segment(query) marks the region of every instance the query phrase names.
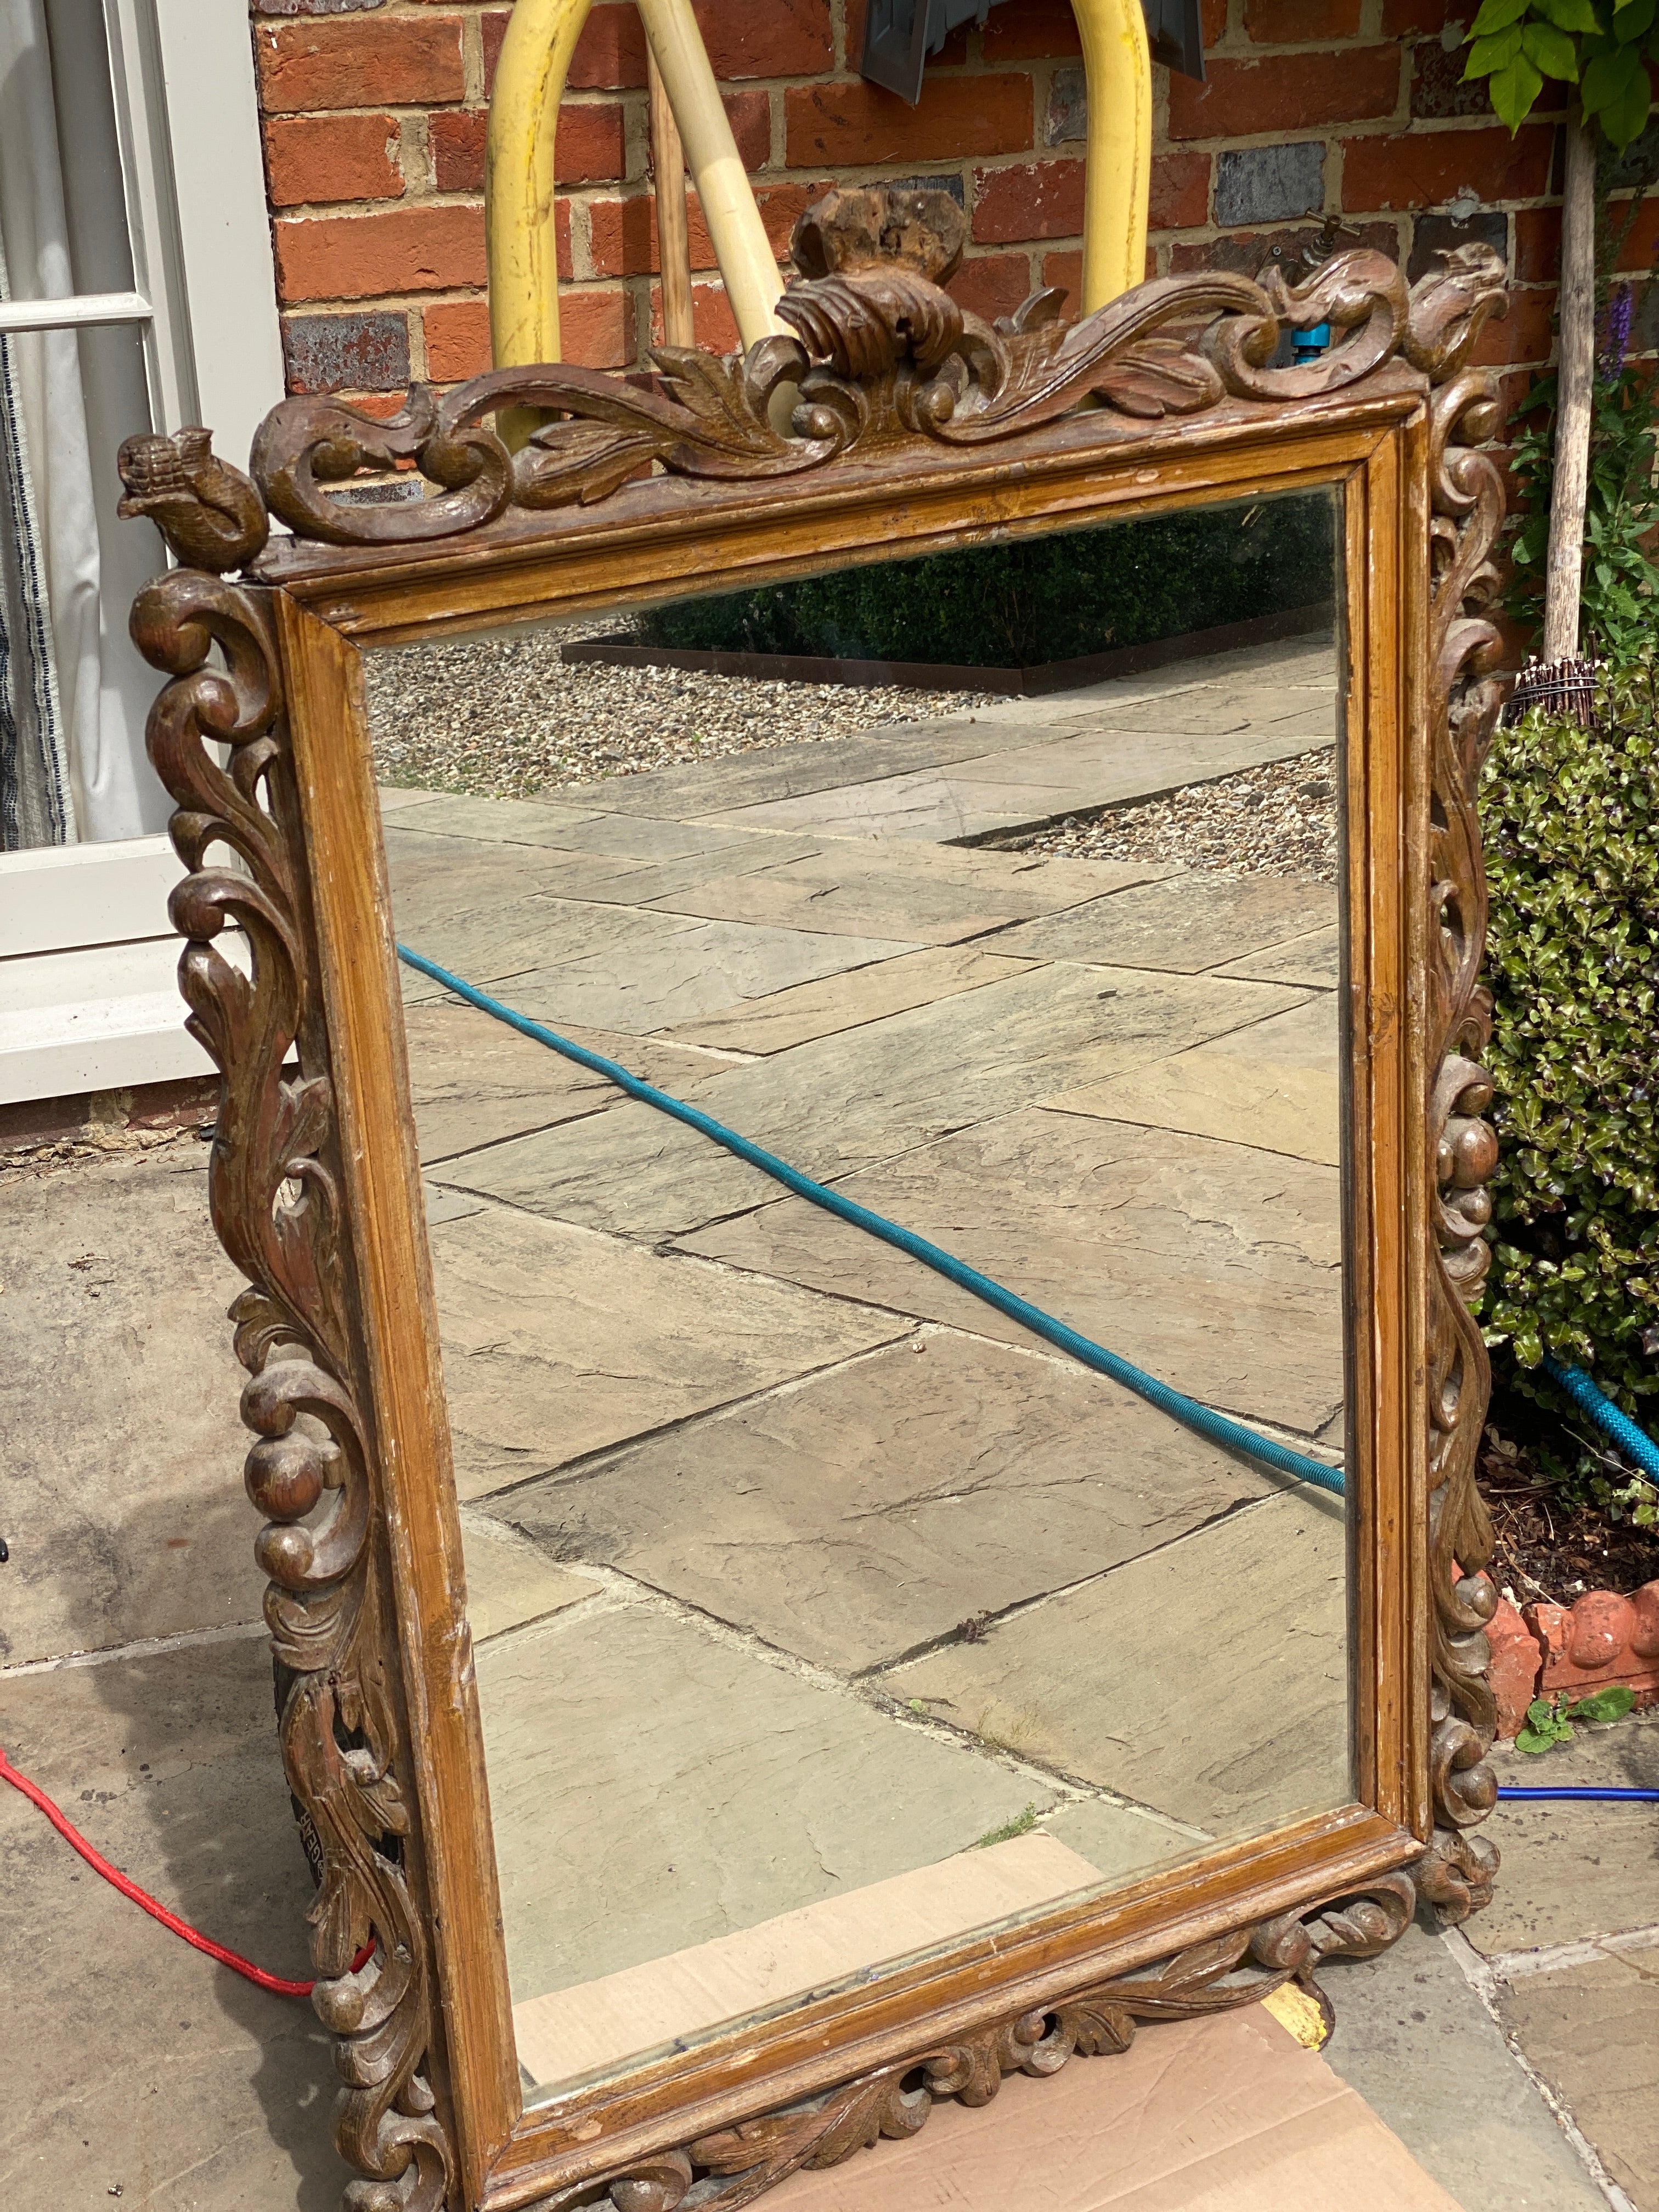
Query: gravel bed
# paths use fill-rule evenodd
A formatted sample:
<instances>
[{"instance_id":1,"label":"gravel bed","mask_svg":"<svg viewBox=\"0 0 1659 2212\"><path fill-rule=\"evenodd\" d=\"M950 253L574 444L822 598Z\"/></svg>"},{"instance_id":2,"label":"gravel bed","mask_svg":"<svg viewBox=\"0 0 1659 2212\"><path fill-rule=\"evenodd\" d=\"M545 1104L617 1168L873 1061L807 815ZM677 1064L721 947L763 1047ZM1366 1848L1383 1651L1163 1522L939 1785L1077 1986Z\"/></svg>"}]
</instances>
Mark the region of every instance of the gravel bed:
<instances>
[{"instance_id":1,"label":"gravel bed","mask_svg":"<svg viewBox=\"0 0 1659 2212\"><path fill-rule=\"evenodd\" d=\"M1218 780L1186 787L1165 797L1066 820L1059 825L1018 840L996 841L1006 848L1074 858L1163 862L1226 876L1257 874L1298 877L1335 884L1339 873L1334 751L1329 746Z\"/></svg>"},{"instance_id":2,"label":"gravel bed","mask_svg":"<svg viewBox=\"0 0 1659 2212\"><path fill-rule=\"evenodd\" d=\"M880 724L939 719L993 703L999 695L759 681L665 668L563 664L559 640L619 633L614 619L509 638L483 638L381 652L368 655L370 713L377 775L384 783L506 799L777 746L854 736Z\"/></svg>"}]
</instances>

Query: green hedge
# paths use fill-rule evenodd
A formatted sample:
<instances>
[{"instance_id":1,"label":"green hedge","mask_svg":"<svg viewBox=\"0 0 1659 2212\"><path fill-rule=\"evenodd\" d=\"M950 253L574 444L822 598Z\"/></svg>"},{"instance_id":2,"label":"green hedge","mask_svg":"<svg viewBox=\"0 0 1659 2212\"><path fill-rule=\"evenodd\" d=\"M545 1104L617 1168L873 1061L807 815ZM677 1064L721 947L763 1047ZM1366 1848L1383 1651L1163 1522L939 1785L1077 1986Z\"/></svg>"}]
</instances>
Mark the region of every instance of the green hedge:
<instances>
[{"instance_id":1,"label":"green hedge","mask_svg":"<svg viewBox=\"0 0 1659 2212\"><path fill-rule=\"evenodd\" d=\"M989 667L1026 667L1170 637L1324 601L1334 593L1334 500L1322 493L1099 527L850 569L750 593L684 601L642 617L640 633L646 641L678 647Z\"/></svg>"},{"instance_id":2,"label":"green hedge","mask_svg":"<svg viewBox=\"0 0 1659 2212\"><path fill-rule=\"evenodd\" d=\"M1655 1033L1659 954L1659 703L1652 672L1640 667L1614 678L1601 692L1595 732L1534 712L1497 737L1483 776L1482 807L1492 904L1487 977L1494 998L1493 1071L1502 1156L1494 1186L1494 1265L1486 1318L1503 1377L1559 1410L1566 1404L1535 1371L1544 1352L1585 1368L1632 1415L1652 1426L1659 1368L1641 1341L1659 1321L1659 1041Z\"/></svg>"}]
</instances>

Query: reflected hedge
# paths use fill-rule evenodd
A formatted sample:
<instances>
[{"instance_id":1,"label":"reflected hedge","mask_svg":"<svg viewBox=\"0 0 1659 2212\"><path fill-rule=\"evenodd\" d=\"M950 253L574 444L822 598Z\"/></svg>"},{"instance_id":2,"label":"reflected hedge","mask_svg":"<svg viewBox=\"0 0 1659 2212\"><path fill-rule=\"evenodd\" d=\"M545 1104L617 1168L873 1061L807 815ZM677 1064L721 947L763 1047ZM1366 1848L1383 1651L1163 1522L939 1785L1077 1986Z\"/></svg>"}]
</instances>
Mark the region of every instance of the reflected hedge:
<instances>
[{"instance_id":1,"label":"reflected hedge","mask_svg":"<svg viewBox=\"0 0 1659 2212\"><path fill-rule=\"evenodd\" d=\"M975 667L1032 667L1329 602L1334 592L1334 500L1323 493L1152 518L853 568L751 592L680 602L642 617L638 632L646 641L675 647Z\"/></svg>"}]
</instances>

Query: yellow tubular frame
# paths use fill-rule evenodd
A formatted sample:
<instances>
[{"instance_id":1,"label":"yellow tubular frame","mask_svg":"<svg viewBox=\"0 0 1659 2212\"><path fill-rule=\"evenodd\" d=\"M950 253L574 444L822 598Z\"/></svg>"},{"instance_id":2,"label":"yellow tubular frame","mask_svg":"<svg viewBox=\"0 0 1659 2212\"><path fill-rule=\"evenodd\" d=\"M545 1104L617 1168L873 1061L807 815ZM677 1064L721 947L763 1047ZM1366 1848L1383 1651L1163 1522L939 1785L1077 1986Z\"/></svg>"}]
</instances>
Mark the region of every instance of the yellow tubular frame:
<instances>
[{"instance_id":1,"label":"yellow tubular frame","mask_svg":"<svg viewBox=\"0 0 1659 2212\"><path fill-rule=\"evenodd\" d=\"M1152 154L1152 64L1141 0L1072 0L1083 48L1088 106L1081 311L1090 314L1145 279Z\"/></svg>"},{"instance_id":2,"label":"yellow tubular frame","mask_svg":"<svg viewBox=\"0 0 1659 2212\"><path fill-rule=\"evenodd\" d=\"M555 228L555 133L569 64L592 0L516 0L501 49L489 113L485 186L492 347L496 367L523 366L561 358ZM1144 277L1150 177L1152 119L1151 59L1140 0L1073 0L1083 48L1089 101L1082 312L1092 313ZM782 282L730 129L689 0L637 0L646 33L676 116L729 299L745 347L783 328L775 312Z\"/></svg>"},{"instance_id":3,"label":"yellow tubular frame","mask_svg":"<svg viewBox=\"0 0 1659 2212\"><path fill-rule=\"evenodd\" d=\"M561 359L555 223L555 132L568 67L592 0L516 0L500 55L489 112L486 178L486 214L492 347L495 367L517 367ZM784 328L774 312L783 283L743 167L689 0L638 0L646 33L675 112L729 299L745 347Z\"/></svg>"}]
</instances>

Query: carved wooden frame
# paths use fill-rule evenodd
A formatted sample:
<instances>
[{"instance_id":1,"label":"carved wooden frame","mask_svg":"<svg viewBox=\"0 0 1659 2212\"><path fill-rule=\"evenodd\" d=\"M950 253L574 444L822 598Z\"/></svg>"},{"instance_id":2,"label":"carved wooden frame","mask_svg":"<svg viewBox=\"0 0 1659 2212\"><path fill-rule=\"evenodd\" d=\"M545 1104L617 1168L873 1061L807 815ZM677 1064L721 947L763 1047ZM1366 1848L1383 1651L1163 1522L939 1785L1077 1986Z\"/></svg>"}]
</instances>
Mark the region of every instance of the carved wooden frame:
<instances>
[{"instance_id":1,"label":"carved wooden frame","mask_svg":"<svg viewBox=\"0 0 1659 2212\"><path fill-rule=\"evenodd\" d=\"M1398 1936L1420 1895L1453 1921L1486 1900L1498 1855L1473 1829L1492 1806L1490 1530L1473 1478L1487 1375L1473 1307L1485 1268L1488 1004L1478 981L1486 911L1474 785L1502 696L1490 556L1502 515L1494 379L1470 362L1483 322L1505 307L1496 257L1468 246L1413 290L1375 252L1343 255L1297 289L1218 274L1151 282L1071 327L1048 294L989 327L940 289L961 250L960 214L944 196L843 192L803 218L781 313L795 333L729 360L663 351L652 380L556 366L495 373L379 422L327 399L286 402L261 428L249 477L215 459L205 431L128 441L124 510L155 518L182 564L138 595L133 635L167 678L149 728L189 875L173 896L190 1025L224 1073L210 1184L216 1230L251 1285L233 1307L268 1619L284 1683L281 1753L320 1848L313 2005L336 2039L342 2087L336 2130L355 2212L611 2204L623 2212L745 2204L787 2173L919 2129L939 2098L985 2103L1006 2072L1049 2075L1076 2053L1122 2051L1141 2020L1191 2016L1257 1997L1332 1954L1369 1955ZM1036 526L1325 483L1344 485L1354 695L1348 741L1355 1802L979 1943L524 2112L518 2088L394 957L356 645L635 598L695 573L737 583ZM414 462L436 492L408 504L342 503L329 485ZM1285 328L1330 323L1338 343L1310 365L1272 367ZM489 426L507 408L533 427L514 451ZM252 946L251 975L215 944L232 927ZM295 534L267 548L268 509Z\"/></svg>"}]
</instances>

